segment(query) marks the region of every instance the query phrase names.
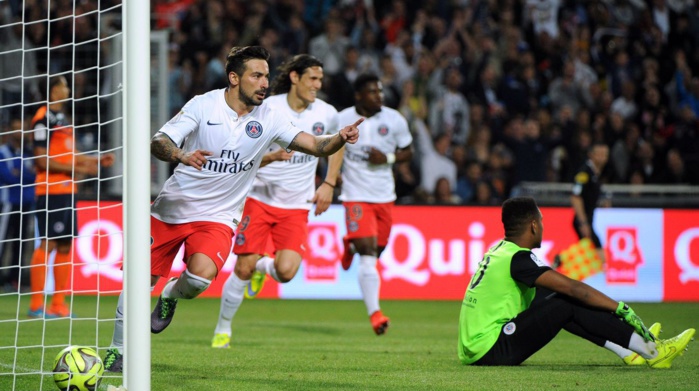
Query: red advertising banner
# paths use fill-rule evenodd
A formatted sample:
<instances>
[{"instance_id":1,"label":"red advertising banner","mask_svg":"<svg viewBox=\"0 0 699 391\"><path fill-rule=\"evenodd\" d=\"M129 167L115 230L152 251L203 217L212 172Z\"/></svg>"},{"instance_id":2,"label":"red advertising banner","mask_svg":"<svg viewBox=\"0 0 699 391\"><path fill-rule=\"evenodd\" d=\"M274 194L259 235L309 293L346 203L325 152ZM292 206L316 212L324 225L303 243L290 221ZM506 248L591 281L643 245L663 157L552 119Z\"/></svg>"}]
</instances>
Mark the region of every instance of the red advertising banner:
<instances>
[{"instance_id":1,"label":"red advertising banner","mask_svg":"<svg viewBox=\"0 0 699 391\"><path fill-rule=\"evenodd\" d=\"M486 250L502 238L503 232L499 207L484 207L478 208L413 206L395 208L391 239L379 262L382 281L381 298L398 299L462 299L469 280ZM550 264L556 254L577 239L572 228L572 210L565 208L543 208L544 222L544 241L541 249L536 250L538 257Z\"/></svg>"},{"instance_id":2,"label":"red advertising banner","mask_svg":"<svg viewBox=\"0 0 699 391\"><path fill-rule=\"evenodd\" d=\"M394 223L389 244L379 260L378 267L382 279L381 298L388 299L461 300L468 282L484 252L503 236L499 207L453 207L395 206ZM699 210L621 209L599 209L595 218L598 234L604 243L607 256L606 271L585 281L615 298L642 301L699 301ZM345 231L344 212L341 206L333 205L329 211L318 217L311 215L306 254L296 278L287 284L278 284L269 277L260 297L278 298L360 299L356 264L348 272L341 269L339 261L342 251L342 237ZM122 283L121 263L123 259L122 210L120 202L78 202L78 236L75 243L73 290L78 294L119 293ZM550 264L555 255L578 240L572 228L572 208L542 208L545 229L543 246L535 251L539 258ZM202 296L219 298L223 285L235 266L235 257L232 253L218 277ZM172 275L179 275L185 268L180 254L173 263ZM166 279L161 279L153 294L158 295ZM135 259L126 262L143 262L150 254L143 254L143 258Z\"/></svg>"},{"instance_id":3,"label":"red advertising banner","mask_svg":"<svg viewBox=\"0 0 699 391\"><path fill-rule=\"evenodd\" d=\"M664 301L699 301L699 210L664 210Z\"/></svg>"}]
</instances>

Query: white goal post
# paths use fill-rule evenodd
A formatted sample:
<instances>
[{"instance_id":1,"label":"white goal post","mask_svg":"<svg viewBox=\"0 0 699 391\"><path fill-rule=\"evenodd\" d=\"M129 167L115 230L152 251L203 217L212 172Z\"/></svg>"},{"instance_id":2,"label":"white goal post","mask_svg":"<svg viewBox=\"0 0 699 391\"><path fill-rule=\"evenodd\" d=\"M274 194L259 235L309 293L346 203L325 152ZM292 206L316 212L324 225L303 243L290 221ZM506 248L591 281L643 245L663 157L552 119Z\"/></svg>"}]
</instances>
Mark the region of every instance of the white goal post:
<instances>
[{"instance_id":1,"label":"white goal post","mask_svg":"<svg viewBox=\"0 0 699 391\"><path fill-rule=\"evenodd\" d=\"M124 37L124 119L123 123L125 139L124 170L124 238L125 244L124 265L125 319L125 339L124 382L128 390L150 390L151 347L149 321L150 315L150 170L144 170L142 162L150 160L149 144L150 136L150 2L139 0L124 0Z\"/></svg>"}]
</instances>

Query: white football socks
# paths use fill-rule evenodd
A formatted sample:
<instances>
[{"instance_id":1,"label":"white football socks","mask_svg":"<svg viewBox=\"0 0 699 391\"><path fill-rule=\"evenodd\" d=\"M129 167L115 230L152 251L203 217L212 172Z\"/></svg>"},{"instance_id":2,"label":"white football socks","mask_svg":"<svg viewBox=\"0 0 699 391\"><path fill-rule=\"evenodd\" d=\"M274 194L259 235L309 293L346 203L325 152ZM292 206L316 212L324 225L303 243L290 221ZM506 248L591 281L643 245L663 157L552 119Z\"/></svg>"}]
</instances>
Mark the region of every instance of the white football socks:
<instances>
[{"instance_id":1,"label":"white football socks","mask_svg":"<svg viewBox=\"0 0 699 391\"><path fill-rule=\"evenodd\" d=\"M231 326L232 320L243 301L244 292L250 280L242 280L233 272L224 284L221 297L220 310L217 325L215 330L215 334L223 333L229 335L231 334Z\"/></svg>"},{"instance_id":2,"label":"white football socks","mask_svg":"<svg viewBox=\"0 0 699 391\"><path fill-rule=\"evenodd\" d=\"M112 348L116 348L120 354L124 354L124 342L123 338L124 330L124 293L122 289L119 296L115 314L115 319L113 335L112 342L110 346ZM150 287L151 293L154 289L154 285Z\"/></svg>"},{"instance_id":3,"label":"white football socks","mask_svg":"<svg viewBox=\"0 0 699 391\"><path fill-rule=\"evenodd\" d=\"M124 294L123 289L120 293L116 309L115 321L113 335L111 346L112 348L116 348L119 352L119 353L123 354L124 344L123 338L124 328Z\"/></svg>"},{"instance_id":4,"label":"white football socks","mask_svg":"<svg viewBox=\"0 0 699 391\"><path fill-rule=\"evenodd\" d=\"M634 332L631 336L629 343L629 349L637 353L646 359L651 359L656 357L658 353L655 342L648 342L643 339L640 335Z\"/></svg>"},{"instance_id":5,"label":"white football socks","mask_svg":"<svg viewBox=\"0 0 699 391\"><path fill-rule=\"evenodd\" d=\"M196 297L205 290L206 290L211 283L211 281L195 275L191 273L186 269L185 270L178 279L167 283L162 292L162 297L166 298L183 299L192 299Z\"/></svg>"},{"instance_id":6,"label":"white football socks","mask_svg":"<svg viewBox=\"0 0 699 391\"><path fill-rule=\"evenodd\" d=\"M358 275L359 284L368 313L370 315L379 310L379 300L380 280L378 272L376 268L377 263L377 259L375 256L367 255L360 255L360 261Z\"/></svg>"},{"instance_id":7,"label":"white football socks","mask_svg":"<svg viewBox=\"0 0 699 391\"><path fill-rule=\"evenodd\" d=\"M264 256L258 260L256 264L256 270L261 273L264 273L272 277L276 282L281 282L278 276L275 266L275 259L271 258L267 256Z\"/></svg>"},{"instance_id":8,"label":"white football socks","mask_svg":"<svg viewBox=\"0 0 699 391\"><path fill-rule=\"evenodd\" d=\"M633 354L634 354L634 352L610 341L606 341L603 347L609 350L618 355L622 359Z\"/></svg>"}]
</instances>

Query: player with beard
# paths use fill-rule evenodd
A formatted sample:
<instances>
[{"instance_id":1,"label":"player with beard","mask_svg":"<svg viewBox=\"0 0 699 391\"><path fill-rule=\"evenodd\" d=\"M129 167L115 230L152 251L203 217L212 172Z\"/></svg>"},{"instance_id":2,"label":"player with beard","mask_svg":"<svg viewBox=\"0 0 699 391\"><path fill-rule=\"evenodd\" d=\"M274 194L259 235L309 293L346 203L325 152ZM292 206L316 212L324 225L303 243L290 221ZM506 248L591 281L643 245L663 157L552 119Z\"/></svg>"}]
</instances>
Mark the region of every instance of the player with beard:
<instances>
[{"instance_id":1,"label":"player with beard","mask_svg":"<svg viewBox=\"0 0 699 391\"><path fill-rule=\"evenodd\" d=\"M227 56L226 67L228 87L211 91L195 97L153 136L151 143L151 155L166 162L179 163L171 177L166 182L151 208L151 286L155 286L160 277L167 277L176 255L183 244L186 269L179 277L171 278L164 287L151 316L151 332L161 333L172 321L178 299L194 299L207 288L223 266L231 250L233 232L240 219L245 201L263 157L272 143L277 143L282 147L316 156L330 156L347 143L355 143L359 136L358 126L363 119L341 129L335 135L313 136L296 127L285 113L263 101L269 85L269 52L261 46L233 47ZM123 347L123 291L118 301L113 339L104 361L106 370L114 372L121 371Z\"/></svg>"}]
</instances>

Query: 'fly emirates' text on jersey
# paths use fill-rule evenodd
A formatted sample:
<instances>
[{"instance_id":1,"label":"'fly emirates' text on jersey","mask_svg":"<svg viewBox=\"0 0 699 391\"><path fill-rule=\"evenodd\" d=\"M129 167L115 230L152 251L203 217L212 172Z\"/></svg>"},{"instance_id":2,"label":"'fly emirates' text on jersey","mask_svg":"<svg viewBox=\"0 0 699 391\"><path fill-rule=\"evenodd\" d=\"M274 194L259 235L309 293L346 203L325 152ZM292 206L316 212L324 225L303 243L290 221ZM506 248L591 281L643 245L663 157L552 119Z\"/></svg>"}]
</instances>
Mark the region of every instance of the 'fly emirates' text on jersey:
<instances>
[{"instance_id":1,"label":"'fly emirates' text on jersey","mask_svg":"<svg viewBox=\"0 0 699 391\"><path fill-rule=\"evenodd\" d=\"M296 151L292 156L290 160L273 162L259 169L249 196L271 206L287 209L310 209L315 190L315 175L318 158L314 156ZM292 110L287 101L288 93L269 97L265 101L276 110L283 112L290 118L294 125L303 131L316 136L327 134L335 134L338 130L338 113L334 107L321 100L317 99L301 113ZM270 152L280 148L276 145L272 145L269 150Z\"/></svg>"},{"instance_id":2,"label":"'fly emirates' text on jersey","mask_svg":"<svg viewBox=\"0 0 699 391\"><path fill-rule=\"evenodd\" d=\"M198 149L213 152L202 170L179 164L172 175L166 182L151 208L151 212L154 217L167 223L176 224L197 221L207 221L223 223L235 229L242 213L244 203L263 156L274 141L283 147L287 147L301 130L293 125L286 115L264 102L250 113L240 117L226 104L224 96L225 89L219 89L195 97L187 103L181 111L159 130L180 146L184 140L183 150L187 153Z\"/></svg>"},{"instance_id":3,"label":"'fly emirates' text on jersey","mask_svg":"<svg viewBox=\"0 0 699 391\"><path fill-rule=\"evenodd\" d=\"M342 172L342 193L340 197L341 201L350 201L380 203L390 202L396 200L395 185L392 170L392 164L371 164L367 161L369 152L372 147L377 149L385 154L395 153L396 148L405 148L413 142L406 119L397 111L384 106L381 111L366 119L358 126L360 137L356 144L346 144ZM355 107L350 107L339 113L339 124L350 124L363 117L356 112Z\"/></svg>"}]
</instances>

